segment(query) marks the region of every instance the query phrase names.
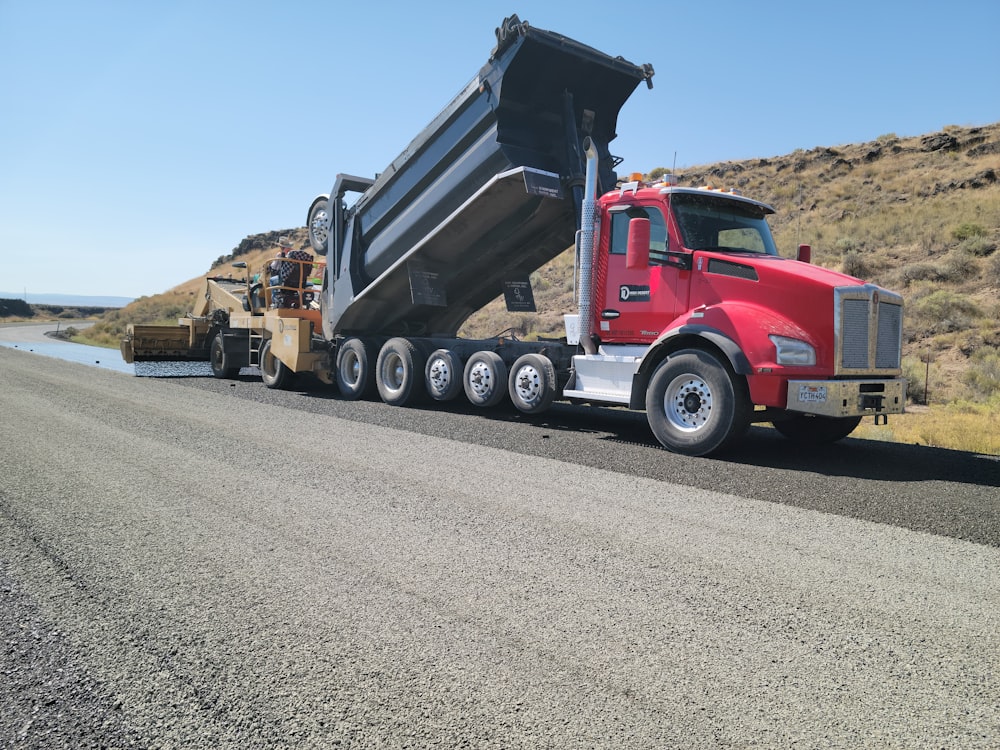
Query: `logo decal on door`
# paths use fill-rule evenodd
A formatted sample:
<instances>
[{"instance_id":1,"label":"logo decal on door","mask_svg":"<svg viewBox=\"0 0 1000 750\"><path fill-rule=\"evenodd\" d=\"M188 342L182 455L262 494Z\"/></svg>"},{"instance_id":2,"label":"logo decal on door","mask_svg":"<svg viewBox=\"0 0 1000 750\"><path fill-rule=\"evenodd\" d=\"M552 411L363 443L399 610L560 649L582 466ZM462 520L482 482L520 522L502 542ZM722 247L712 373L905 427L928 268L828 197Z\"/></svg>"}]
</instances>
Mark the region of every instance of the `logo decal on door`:
<instances>
[{"instance_id":1,"label":"logo decal on door","mask_svg":"<svg viewBox=\"0 0 1000 750\"><path fill-rule=\"evenodd\" d=\"M626 302L645 302L650 300L651 293L649 286L633 285L621 285L619 289L619 301Z\"/></svg>"}]
</instances>

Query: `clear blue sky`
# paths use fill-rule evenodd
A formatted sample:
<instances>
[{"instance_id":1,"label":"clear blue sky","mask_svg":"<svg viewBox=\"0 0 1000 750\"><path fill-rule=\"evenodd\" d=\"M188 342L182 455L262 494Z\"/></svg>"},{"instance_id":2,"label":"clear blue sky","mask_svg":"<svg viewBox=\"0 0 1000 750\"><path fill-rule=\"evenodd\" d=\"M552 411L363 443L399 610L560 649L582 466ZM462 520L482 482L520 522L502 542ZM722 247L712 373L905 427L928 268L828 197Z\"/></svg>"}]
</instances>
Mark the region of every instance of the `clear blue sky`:
<instances>
[{"instance_id":1,"label":"clear blue sky","mask_svg":"<svg viewBox=\"0 0 1000 750\"><path fill-rule=\"evenodd\" d=\"M494 43L493 30L509 13L617 56L656 67L653 91L640 87L623 108L612 152L625 158L619 173L676 164L682 166L786 154L795 150L868 141L885 134L920 135L951 125L980 125L1000 121L1000 2L993 0L750 3L745 1L616 3L525 0L446 2L256 0L0 0L0 291L138 296L158 293L200 274L249 234L302 226L312 197L329 190L337 172L370 175L382 171L485 62Z\"/></svg>"}]
</instances>

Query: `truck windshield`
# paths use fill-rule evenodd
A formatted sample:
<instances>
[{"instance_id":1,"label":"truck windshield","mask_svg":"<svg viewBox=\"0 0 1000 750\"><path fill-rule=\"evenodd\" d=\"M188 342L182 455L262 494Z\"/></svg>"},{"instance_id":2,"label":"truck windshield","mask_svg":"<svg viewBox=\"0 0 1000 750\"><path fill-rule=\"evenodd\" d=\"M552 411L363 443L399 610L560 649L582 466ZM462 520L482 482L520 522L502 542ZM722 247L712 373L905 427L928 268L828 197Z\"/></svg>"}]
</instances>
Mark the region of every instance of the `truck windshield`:
<instances>
[{"instance_id":1,"label":"truck windshield","mask_svg":"<svg viewBox=\"0 0 1000 750\"><path fill-rule=\"evenodd\" d=\"M764 215L764 211L754 204L719 196L676 193L671 196L671 205L681 231L684 246L692 250L710 250L777 255L777 250Z\"/></svg>"}]
</instances>

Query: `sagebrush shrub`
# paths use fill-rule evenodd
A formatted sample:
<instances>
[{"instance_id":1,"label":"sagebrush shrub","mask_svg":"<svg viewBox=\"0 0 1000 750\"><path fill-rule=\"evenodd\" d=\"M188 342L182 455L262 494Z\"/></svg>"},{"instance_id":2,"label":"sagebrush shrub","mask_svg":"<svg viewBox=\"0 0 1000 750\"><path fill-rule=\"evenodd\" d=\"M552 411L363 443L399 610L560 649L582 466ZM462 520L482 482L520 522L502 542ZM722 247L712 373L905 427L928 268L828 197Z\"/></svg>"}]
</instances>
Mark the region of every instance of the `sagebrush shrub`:
<instances>
[{"instance_id":1,"label":"sagebrush shrub","mask_svg":"<svg viewBox=\"0 0 1000 750\"><path fill-rule=\"evenodd\" d=\"M978 257L985 257L991 255L996 249L997 245L984 236L978 235L969 237L961 241L958 247L959 251L968 255Z\"/></svg>"},{"instance_id":2,"label":"sagebrush shrub","mask_svg":"<svg viewBox=\"0 0 1000 750\"><path fill-rule=\"evenodd\" d=\"M863 253L855 250L844 253L842 264L842 268L844 273L860 279L866 279L870 277L871 270Z\"/></svg>"},{"instance_id":3,"label":"sagebrush shrub","mask_svg":"<svg viewBox=\"0 0 1000 750\"><path fill-rule=\"evenodd\" d=\"M906 320L917 332L925 334L937 334L954 332L968 329L972 326L975 318L982 314L974 301L963 295L947 289L939 289L926 295L912 299L908 307Z\"/></svg>"},{"instance_id":4,"label":"sagebrush shrub","mask_svg":"<svg viewBox=\"0 0 1000 750\"><path fill-rule=\"evenodd\" d=\"M984 279L992 285L1000 286L1000 254L993 254L988 259L984 273Z\"/></svg>"},{"instance_id":5,"label":"sagebrush shrub","mask_svg":"<svg viewBox=\"0 0 1000 750\"><path fill-rule=\"evenodd\" d=\"M978 224L970 222L965 222L952 230L952 236L959 241L963 241L972 237L983 237L987 234L985 228Z\"/></svg>"},{"instance_id":6,"label":"sagebrush shrub","mask_svg":"<svg viewBox=\"0 0 1000 750\"><path fill-rule=\"evenodd\" d=\"M995 347L989 346L980 349L974 353L970 359L970 366L963 375L963 381L977 396L988 397L996 393L1000 393L1000 350Z\"/></svg>"}]
</instances>

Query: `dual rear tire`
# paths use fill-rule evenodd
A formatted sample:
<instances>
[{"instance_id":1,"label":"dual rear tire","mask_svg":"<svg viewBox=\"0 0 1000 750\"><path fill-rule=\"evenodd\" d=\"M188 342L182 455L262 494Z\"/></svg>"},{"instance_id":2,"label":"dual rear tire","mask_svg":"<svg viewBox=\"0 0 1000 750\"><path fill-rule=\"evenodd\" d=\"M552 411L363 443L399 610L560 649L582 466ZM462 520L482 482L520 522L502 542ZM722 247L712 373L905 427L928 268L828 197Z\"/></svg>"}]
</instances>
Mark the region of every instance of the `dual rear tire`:
<instances>
[{"instance_id":1,"label":"dual rear tire","mask_svg":"<svg viewBox=\"0 0 1000 750\"><path fill-rule=\"evenodd\" d=\"M549 409L557 394L558 384L554 365L548 357L534 353L528 353L516 360L510 371L508 386L509 395L514 406L523 413L532 414L541 413Z\"/></svg>"},{"instance_id":2,"label":"dual rear tire","mask_svg":"<svg viewBox=\"0 0 1000 750\"><path fill-rule=\"evenodd\" d=\"M498 405L507 394L507 368L500 356L492 351L485 350L476 352L468 359L463 372L463 385L466 396L473 405L486 408Z\"/></svg>"},{"instance_id":3,"label":"dual rear tire","mask_svg":"<svg viewBox=\"0 0 1000 750\"><path fill-rule=\"evenodd\" d=\"M427 359L425 367L425 381L428 394L433 400L443 402L454 400L463 390L463 366L459 357L453 351L446 349L436 349Z\"/></svg>"},{"instance_id":4,"label":"dual rear tire","mask_svg":"<svg viewBox=\"0 0 1000 750\"><path fill-rule=\"evenodd\" d=\"M392 338L382 346L377 359L375 377L378 393L386 404L402 406L414 404L426 394L423 383L426 359L415 344L404 338Z\"/></svg>"},{"instance_id":5,"label":"dual rear tire","mask_svg":"<svg viewBox=\"0 0 1000 750\"><path fill-rule=\"evenodd\" d=\"M373 348L371 342L358 338L349 338L342 343L337 352L335 379L341 395L347 400L359 400L370 395L375 388L375 370L371 355Z\"/></svg>"}]
</instances>

